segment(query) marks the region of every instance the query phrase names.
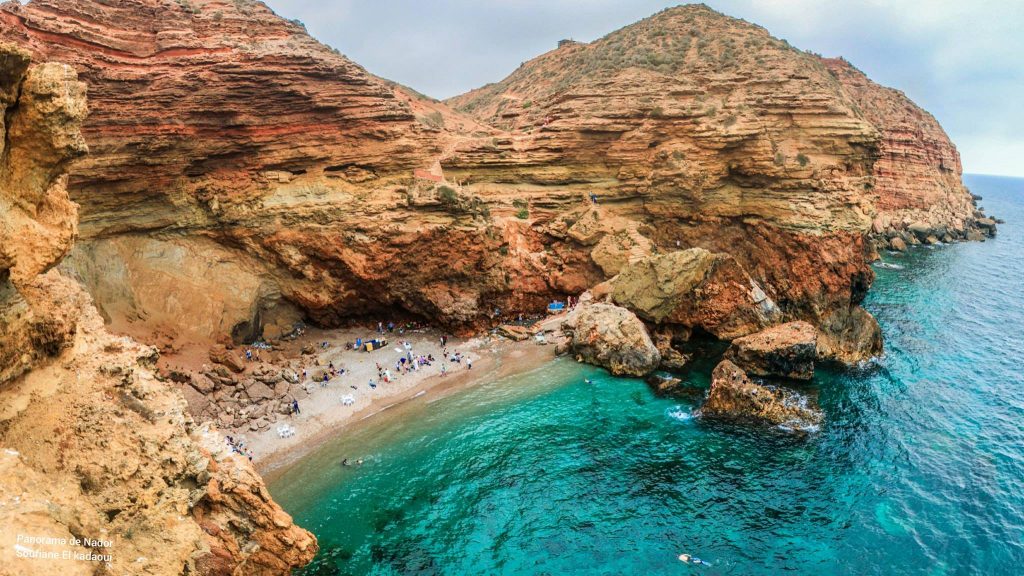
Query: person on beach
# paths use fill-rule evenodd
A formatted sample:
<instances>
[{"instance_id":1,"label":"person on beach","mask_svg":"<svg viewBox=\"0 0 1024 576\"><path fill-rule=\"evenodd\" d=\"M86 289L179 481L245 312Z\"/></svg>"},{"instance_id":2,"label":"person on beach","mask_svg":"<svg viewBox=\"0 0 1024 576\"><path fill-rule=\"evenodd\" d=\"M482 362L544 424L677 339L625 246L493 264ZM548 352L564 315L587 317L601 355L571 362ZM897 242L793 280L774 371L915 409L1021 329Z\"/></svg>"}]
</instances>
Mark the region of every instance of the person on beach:
<instances>
[{"instance_id":1,"label":"person on beach","mask_svg":"<svg viewBox=\"0 0 1024 576\"><path fill-rule=\"evenodd\" d=\"M300 414L301 412L297 399L293 399L292 404L292 408L293 414Z\"/></svg>"},{"instance_id":2,"label":"person on beach","mask_svg":"<svg viewBox=\"0 0 1024 576\"><path fill-rule=\"evenodd\" d=\"M446 376L447 372L447 369L446 364L442 363L441 368L441 374L442 376Z\"/></svg>"},{"instance_id":3,"label":"person on beach","mask_svg":"<svg viewBox=\"0 0 1024 576\"><path fill-rule=\"evenodd\" d=\"M467 370L471 370L472 368L472 359L468 357L466 359Z\"/></svg>"}]
</instances>

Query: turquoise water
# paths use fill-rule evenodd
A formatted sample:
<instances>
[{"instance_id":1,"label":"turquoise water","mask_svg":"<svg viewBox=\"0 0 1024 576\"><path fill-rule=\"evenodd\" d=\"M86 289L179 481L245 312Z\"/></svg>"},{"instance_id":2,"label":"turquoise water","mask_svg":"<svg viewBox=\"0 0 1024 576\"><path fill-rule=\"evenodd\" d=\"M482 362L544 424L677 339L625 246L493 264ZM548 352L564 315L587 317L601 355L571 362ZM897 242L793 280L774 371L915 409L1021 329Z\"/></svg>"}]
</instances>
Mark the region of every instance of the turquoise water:
<instances>
[{"instance_id":1,"label":"turquoise water","mask_svg":"<svg viewBox=\"0 0 1024 576\"><path fill-rule=\"evenodd\" d=\"M887 262L903 267L880 269L867 304L885 329L886 358L860 370L822 373L805 391L816 395L828 419L819 434L802 438L707 423L688 418L702 398L657 399L642 382L612 378L599 370L560 360L535 372L492 383L431 403L421 402L342 437L285 473L270 489L283 506L318 537L323 551L304 574L886 574L1024 574L1024 379L1019 371L1024 355L1024 180L968 177L968 185L986 198L981 204L1008 221L996 241L917 249L906 255L885 255ZM697 387L706 387L708 365L686 376ZM710 566L683 564L675 558L684 552L702 557ZM365 457L364 466L344 468L337 464L342 457Z\"/></svg>"}]
</instances>

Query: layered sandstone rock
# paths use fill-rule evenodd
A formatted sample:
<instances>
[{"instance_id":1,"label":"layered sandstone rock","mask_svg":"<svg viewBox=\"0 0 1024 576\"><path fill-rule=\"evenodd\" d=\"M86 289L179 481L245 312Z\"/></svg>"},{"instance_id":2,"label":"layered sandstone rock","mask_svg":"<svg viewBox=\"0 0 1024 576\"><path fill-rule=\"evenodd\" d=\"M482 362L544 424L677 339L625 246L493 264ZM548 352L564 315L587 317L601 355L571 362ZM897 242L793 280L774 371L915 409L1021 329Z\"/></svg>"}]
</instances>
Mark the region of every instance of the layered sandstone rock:
<instances>
[{"instance_id":1,"label":"layered sandstone rock","mask_svg":"<svg viewBox=\"0 0 1024 576\"><path fill-rule=\"evenodd\" d=\"M0 144L0 385L23 372L45 357L54 355L67 346L74 333L76 315L52 308L51 302L67 296L52 285L51 278L39 276L57 264L71 248L77 232L77 207L68 199L66 171L70 162L88 151L79 129L86 114L85 85L79 82L73 69L62 64L46 64L30 67L31 58L26 51L7 45L0 45Z\"/></svg>"},{"instance_id":2,"label":"layered sandstone rock","mask_svg":"<svg viewBox=\"0 0 1024 576\"><path fill-rule=\"evenodd\" d=\"M156 350L110 334L80 284L53 270L74 241L77 218L65 186L69 161L86 151L79 129L86 112L85 90L71 67L61 64L31 65L27 52L0 45L0 102L5 107L0 167L0 539L10 544L0 548L0 575L35 574L286 574L311 560L317 549L315 539L277 506L247 460L231 453L223 436L214 429L194 425L180 393L153 374ZM24 543L16 547L18 534L79 541L86 543ZM64 552L93 556L94 560L64 559Z\"/></svg>"},{"instance_id":3,"label":"layered sandstone rock","mask_svg":"<svg viewBox=\"0 0 1024 576\"><path fill-rule=\"evenodd\" d=\"M781 388L765 386L752 382L740 368L728 360L723 360L712 372L712 384L707 399L699 411L699 415L705 418L779 426L785 429L807 431L816 429L824 419L820 410L810 404L807 398L792 391Z\"/></svg>"},{"instance_id":4,"label":"layered sandstone rock","mask_svg":"<svg viewBox=\"0 0 1024 576\"><path fill-rule=\"evenodd\" d=\"M741 368L748 374L759 376L771 376L805 380L810 380L814 374L814 363L817 358L817 347L818 331L809 323L798 321L774 326L760 332L734 340L726 353L726 357Z\"/></svg>"},{"instance_id":5,"label":"layered sandstone rock","mask_svg":"<svg viewBox=\"0 0 1024 576\"><path fill-rule=\"evenodd\" d=\"M913 227L918 227L915 237L923 243L930 235L944 241L967 238L971 230L994 234L994 229L978 225L984 214L977 213L974 199L962 182L962 168L959 153L934 117L913 103L903 92L875 84L844 58L822 60L857 105L863 117L875 126L882 136L880 148L881 156L873 168L874 177L871 192L877 196L876 206L878 213L872 224L872 233L882 241L891 242Z\"/></svg>"},{"instance_id":6,"label":"layered sandstone rock","mask_svg":"<svg viewBox=\"0 0 1024 576\"><path fill-rule=\"evenodd\" d=\"M579 360L608 369L613 375L626 376L645 376L658 368L661 360L660 354L643 323L631 312L624 308L608 304L589 304L579 306L569 314L561 328L569 338L569 347Z\"/></svg>"},{"instance_id":7,"label":"layered sandstone rock","mask_svg":"<svg viewBox=\"0 0 1024 576\"><path fill-rule=\"evenodd\" d=\"M493 310L525 311L592 287L650 255L697 247L731 256L788 320L807 320L825 331L835 358L856 359L881 349L877 326L859 306L872 280L870 230L879 213L874 194L883 158L898 172L901 155L885 153L887 124L866 116L862 99L834 76L830 66L753 26L697 5L671 9L589 44L570 43L529 62L500 82L441 104L374 77L254 1L37 0L0 6L0 35L42 55L61 58L79 68L92 93L95 111L84 128L94 154L76 169L70 192L82 205L82 241L69 261L115 328L144 337L157 333L191 340L229 336L244 341L302 317L322 325L335 325L355 316L401 313L435 319L464 332L490 323Z\"/></svg>"},{"instance_id":8,"label":"layered sandstone rock","mask_svg":"<svg viewBox=\"0 0 1024 576\"><path fill-rule=\"evenodd\" d=\"M246 458L233 453L218 430L194 424L181 394L153 374L155 350L109 334L79 285L51 271L52 282L77 299L81 314L73 346L50 363L0 388L0 502L0 537L12 543L17 534L66 535L112 541L111 547L27 546L34 550L110 554L109 573L169 575L285 574L311 560L318 548L312 535L297 526L274 501ZM103 563L16 558L14 548L6 545L0 553L0 575L93 573Z\"/></svg>"},{"instance_id":9,"label":"layered sandstone rock","mask_svg":"<svg viewBox=\"0 0 1024 576\"><path fill-rule=\"evenodd\" d=\"M71 261L113 324L185 337L252 336L268 323L303 315L328 326L354 316L397 309L465 328L486 324L493 309L525 310L592 286L662 246L728 251L789 315L814 320L849 317L870 281L870 246L860 242L873 210L863 193L877 154L878 132L858 117L821 62L770 37L765 31L699 7L674 9L588 45L571 45L532 62L495 88L452 101L476 120L377 79L255 2L128 0L38 0L26 5L4 4L2 36L75 64L91 87L96 110L84 129L94 151L72 182L72 195L82 203L84 240ZM798 275L803 259L836 263L809 280ZM587 206L591 191L599 197L597 206ZM241 278L226 290L224 276ZM186 271L221 268L205 275Z\"/></svg>"}]
</instances>

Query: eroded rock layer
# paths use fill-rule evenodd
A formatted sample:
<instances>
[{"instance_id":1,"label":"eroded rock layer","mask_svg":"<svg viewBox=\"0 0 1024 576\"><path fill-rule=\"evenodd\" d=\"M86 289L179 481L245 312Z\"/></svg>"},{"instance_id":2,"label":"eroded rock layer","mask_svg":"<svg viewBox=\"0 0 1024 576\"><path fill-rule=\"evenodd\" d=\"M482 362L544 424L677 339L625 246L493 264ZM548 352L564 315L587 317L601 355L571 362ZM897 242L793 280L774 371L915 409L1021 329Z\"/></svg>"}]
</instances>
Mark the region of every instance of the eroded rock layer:
<instances>
[{"instance_id":1,"label":"eroded rock layer","mask_svg":"<svg viewBox=\"0 0 1024 576\"><path fill-rule=\"evenodd\" d=\"M293 524L291 518L274 502L247 459L232 453L222 433L191 421L183 395L153 374L157 350L109 333L81 285L53 269L72 246L76 231L76 205L69 200L66 187L68 163L87 151L79 129L86 112L85 88L69 65L48 63L32 66L27 52L0 44L0 105L4 107L0 161L0 540L0 576L102 574L179 575L285 574L311 560L318 548L312 535ZM22 540L27 536L43 538L39 542Z\"/></svg>"},{"instance_id":2,"label":"eroded rock layer","mask_svg":"<svg viewBox=\"0 0 1024 576\"><path fill-rule=\"evenodd\" d=\"M922 242L931 237L944 241L967 238L970 232L983 236L994 234L994 226L989 226L984 214L977 211L973 198L963 183L960 155L942 128L933 116L916 105L902 92L876 84L846 60L838 58L822 60L857 105L863 117L878 129L882 137L880 146L881 156L874 165L873 192L877 196L876 206L878 213L872 224L872 235L887 241L909 232Z\"/></svg>"},{"instance_id":3,"label":"eroded rock layer","mask_svg":"<svg viewBox=\"0 0 1024 576\"><path fill-rule=\"evenodd\" d=\"M115 328L142 336L251 339L272 325L271 336L301 317L329 326L359 315L408 313L469 331L490 323L503 312L540 309L551 299L585 291L651 255L695 248L726 254L778 310L771 321L806 320L823 330L824 348L836 359L855 360L880 351L878 326L859 305L872 281L870 227L894 204L876 201L877 181L902 169L882 107L869 118L862 95L851 91L832 65L770 36L766 30L695 5L668 10L588 44L570 42L523 65L505 80L440 104L378 79L252 0L37 0L1 5L1 35L37 53L71 62L91 88L95 111L84 128L94 154L78 165L70 192L82 205L82 242L69 262ZM951 214L963 203L953 172L947 178Z\"/></svg>"}]
</instances>

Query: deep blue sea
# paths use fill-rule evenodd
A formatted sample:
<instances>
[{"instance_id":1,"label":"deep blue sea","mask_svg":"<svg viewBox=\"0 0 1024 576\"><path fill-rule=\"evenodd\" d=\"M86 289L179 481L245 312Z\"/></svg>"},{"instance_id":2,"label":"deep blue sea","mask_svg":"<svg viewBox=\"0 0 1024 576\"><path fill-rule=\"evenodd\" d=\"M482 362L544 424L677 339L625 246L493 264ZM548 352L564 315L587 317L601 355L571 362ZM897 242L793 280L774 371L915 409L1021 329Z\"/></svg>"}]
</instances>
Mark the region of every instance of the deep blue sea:
<instances>
[{"instance_id":1,"label":"deep blue sea","mask_svg":"<svg viewBox=\"0 0 1024 576\"><path fill-rule=\"evenodd\" d=\"M319 538L322 551L304 575L414 574L643 575L713 574L904 575L1024 574L1024 201L1024 180L968 175L967 182L991 214L1007 219L995 241L914 249L906 255L883 254L889 268L880 267L866 306L880 320L886 339L886 356L863 369L820 373L803 391L816 396L827 417L819 434L800 437L703 422L689 417L703 398L657 398L642 381L612 378L602 371L562 359L534 372L486 384L433 402L420 400L343 435L283 474L270 488L280 503ZM709 365L685 376L696 387L707 387ZM683 564L676 557L682 553L696 555L711 565ZM342 457L366 459L362 467L339 467Z\"/></svg>"}]
</instances>

